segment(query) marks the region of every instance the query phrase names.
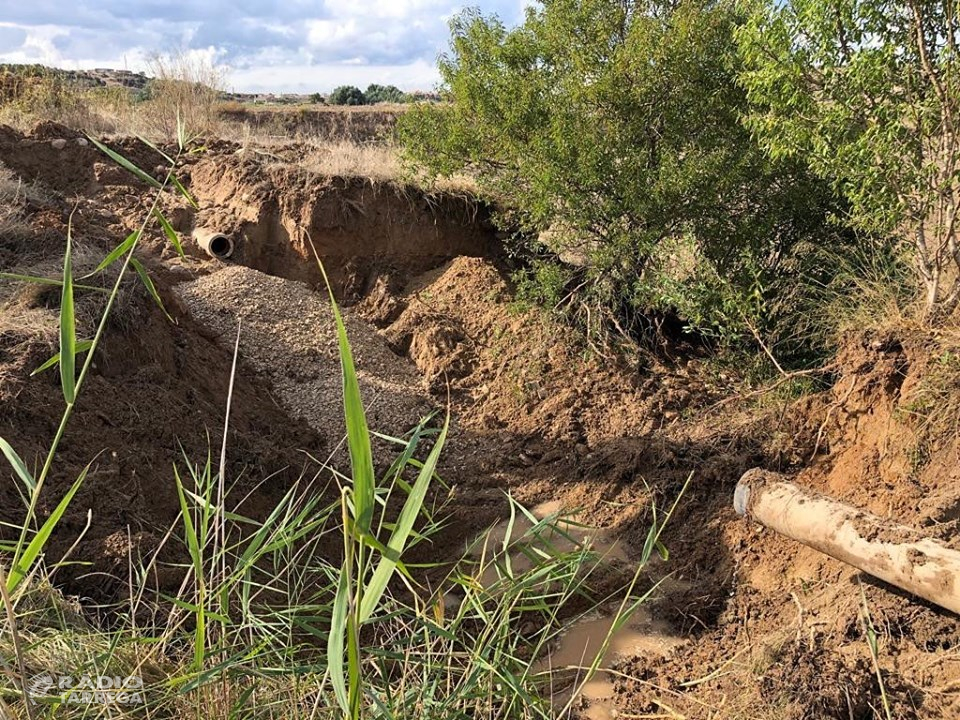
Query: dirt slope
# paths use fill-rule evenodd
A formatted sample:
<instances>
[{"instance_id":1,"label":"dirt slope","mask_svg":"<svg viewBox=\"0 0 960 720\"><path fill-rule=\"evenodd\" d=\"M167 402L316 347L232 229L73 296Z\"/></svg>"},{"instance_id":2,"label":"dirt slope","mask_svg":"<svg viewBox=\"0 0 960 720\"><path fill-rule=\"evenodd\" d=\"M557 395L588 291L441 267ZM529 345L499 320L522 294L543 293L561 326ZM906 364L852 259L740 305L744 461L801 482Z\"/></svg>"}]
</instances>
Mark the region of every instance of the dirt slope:
<instances>
[{"instance_id":1,"label":"dirt slope","mask_svg":"<svg viewBox=\"0 0 960 720\"><path fill-rule=\"evenodd\" d=\"M590 521L612 527L635 553L651 518L645 510L651 497L665 506L690 476L692 481L665 536L672 553L671 569L682 582L660 599L654 613L694 639L667 657L623 657L615 702L629 716L675 712L698 718L882 718L880 691L863 627L861 591L881 639L879 661L894 717L959 717L958 618L737 517L730 507L733 487L743 470L756 465L795 475L796 482L952 542L956 535L959 495L956 433L922 438L911 418L928 372L929 347L888 337L853 337L839 358L838 378L830 391L761 410L727 404L719 414L709 411L722 390L699 360L653 369L646 375L584 355L561 331L514 307L504 276L488 261L461 258L413 283L399 301L404 310L383 332L422 369L425 385L439 391L449 377L464 428L497 441L505 458L488 468L488 480L534 504L550 500L585 509ZM382 300L370 298L363 307L376 322Z\"/></svg>"}]
</instances>

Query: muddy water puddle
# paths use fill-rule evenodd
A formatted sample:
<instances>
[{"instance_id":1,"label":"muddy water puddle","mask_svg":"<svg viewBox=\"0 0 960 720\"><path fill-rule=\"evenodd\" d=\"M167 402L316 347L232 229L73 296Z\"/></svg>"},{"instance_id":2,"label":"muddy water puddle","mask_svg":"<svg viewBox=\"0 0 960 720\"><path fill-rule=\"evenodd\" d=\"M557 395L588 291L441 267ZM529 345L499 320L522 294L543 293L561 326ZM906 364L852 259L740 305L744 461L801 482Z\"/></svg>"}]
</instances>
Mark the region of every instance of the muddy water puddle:
<instances>
[{"instance_id":1,"label":"muddy water puddle","mask_svg":"<svg viewBox=\"0 0 960 720\"><path fill-rule=\"evenodd\" d=\"M655 617L655 610L649 602L639 606L625 623L616 628L618 605L603 608L578 619L561 634L546 658L535 663L534 672L551 672L553 704L558 711L566 707L581 705L580 715L591 720L608 720L616 717L613 677L609 670L618 659L640 656L655 657L665 656L688 641L677 635L670 624ZM553 520L539 528L534 538L530 532L535 525L529 518L518 514L513 521L505 520L492 527L480 540L474 554L477 558L507 551L501 563L509 563L510 572L516 573L531 569L538 554L572 552L584 547L591 550L599 560L600 566L593 572L604 572L604 567L628 567L631 573L636 570L637 560L631 558L626 543L608 530L580 523L575 516L566 515L561 501L550 501L537 506L530 511L537 521ZM684 589L685 583L670 576L662 578L649 600ZM484 569L479 578L482 585L491 586L499 577L497 568L492 563L483 563ZM582 682L599 653L598 670L588 682Z\"/></svg>"}]
</instances>

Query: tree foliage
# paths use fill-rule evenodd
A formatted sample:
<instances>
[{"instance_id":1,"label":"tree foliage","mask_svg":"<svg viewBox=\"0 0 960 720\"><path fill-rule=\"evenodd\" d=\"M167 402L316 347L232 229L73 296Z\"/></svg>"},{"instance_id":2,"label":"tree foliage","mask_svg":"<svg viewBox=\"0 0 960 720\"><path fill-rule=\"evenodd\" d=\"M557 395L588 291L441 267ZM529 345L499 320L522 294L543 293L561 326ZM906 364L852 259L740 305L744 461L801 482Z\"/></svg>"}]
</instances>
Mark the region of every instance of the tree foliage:
<instances>
[{"instance_id":1,"label":"tree foliage","mask_svg":"<svg viewBox=\"0 0 960 720\"><path fill-rule=\"evenodd\" d=\"M741 79L756 106L748 121L774 158L803 158L820 175L829 179L851 201L850 221L863 229L912 242L929 309L932 314L950 314L960 302L960 246L956 216L960 207L960 64L956 5L938 0L790 0L786 2L760 1L736 36L746 66Z\"/></svg>"},{"instance_id":2,"label":"tree foliage","mask_svg":"<svg viewBox=\"0 0 960 720\"><path fill-rule=\"evenodd\" d=\"M409 97L402 91L394 85L388 85L370 84L365 92L354 86L339 86L328 97L329 104L354 106L361 105L373 105L379 103L405 103L409 101Z\"/></svg>"},{"instance_id":3,"label":"tree foliage","mask_svg":"<svg viewBox=\"0 0 960 720\"><path fill-rule=\"evenodd\" d=\"M548 0L528 9L523 25L509 30L497 19L466 10L452 21L452 47L440 62L447 104L416 107L401 120L400 134L411 159L433 173L448 175L468 171L476 175L483 193L515 211L512 219L528 230L545 232L551 250L580 258L555 303L563 308L582 298L592 319L599 315L629 334L635 332L649 308L681 308L688 321L715 332L739 334L769 323L768 300L796 244L823 234L828 194L798 160L769 160L740 121L748 102L736 80L738 68L732 41L737 15L730 5L701 0L682 0L677 3L613 0ZM551 270L551 288L558 285Z\"/></svg>"},{"instance_id":4,"label":"tree foliage","mask_svg":"<svg viewBox=\"0 0 960 720\"><path fill-rule=\"evenodd\" d=\"M339 86L332 91L328 98L328 103L334 105L342 105L353 106L364 105L367 101L363 92L357 86Z\"/></svg>"},{"instance_id":5,"label":"tree foliage","mask_svg":"<svg viewBox=\"0 0 960 720\"><path fill-rule=\"evenodd\" d=\"M385 86L377 84L370 84L365 92L365 97L366 103L371 105L379 103L404 103L408 101L408 96L402 91L394 85L389 85Z\"/></svg>"}]
</instances>

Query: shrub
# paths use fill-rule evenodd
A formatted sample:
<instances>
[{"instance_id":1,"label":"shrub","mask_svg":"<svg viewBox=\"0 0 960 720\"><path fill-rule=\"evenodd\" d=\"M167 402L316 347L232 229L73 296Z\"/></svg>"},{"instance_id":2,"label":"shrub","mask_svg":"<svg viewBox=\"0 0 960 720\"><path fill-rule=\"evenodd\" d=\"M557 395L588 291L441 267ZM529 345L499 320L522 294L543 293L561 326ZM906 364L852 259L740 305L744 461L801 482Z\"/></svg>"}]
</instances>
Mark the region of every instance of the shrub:
<instances>
[{"instance_id":1,"label":"shrub","mask_svg":"<svg viewBox=\"0 0 960 720\"><path fill-rule=\"evenodd\" d=\"M354 86L339 86L332 92L328 98L328 103L334 105L341 105L354 106L363 105L367 102L363 92L358 88Z\"/></svg>"},{"instance_id":2,"label":"shrub","mask_svg":"<svg viewBox=\"0 0 960 720\"><path fill-rule=\"evenodd\" d=\"M919 272L926 290L927 311L930 316L950 314L960 302L960 242L956 220L960 204L960 150L955 139L960 131L958 96L958 30L953 7L923 0L902 4L847 0L794 0L785 3L760 0L736 38L746 65L741 79L756 107L748 122L775 158L803 158L817 174L829 179L850 202L849 221L856 227L912 243Z\"/></svg>"},{"instance_id":3,"label":"shrub","mask_svg":"<svg viewBox=\"0 0 960 720\"><path fill-rule=\"evenodd\" d=\"M22 72L0 71L0 122L23 126L45 118L70 125L89 125L91 120L89 109L81 92L67 80L63 73L38 66L26 66L27 70Z\"/></svg>"},{"instance_id":4,"label":"shrub","mask_svg":"<svg viewBox=\"0 0 960 720\"><path fill-rule=\"evenodd\" d=\"M730 46L738 17L730 6L687 0L674 5L612 0L553 0L528 9L524 25L508 31L499 20L467 10L452 21L452 49L440 62L447 104L419 105L400 119L400 134L409 160L435 175L474 172L483 194L512 209L510 220L533 234L549 229L547 247L560 255L573 253L583 258L581 268L569 268L568 310L589 302L590 315L635 336L642 328L647 310L683 306L694 326L723 329L723 336L751 336L768 322L765 312L784 264L801 240L833 241L836 234L825 225L832 195L798 160L769 160L739 121L748 101L737 83L737 59ZM546 273L537 271L555 287L557 273Z\"/></svg>"},{"instance_id":5,"label":"shrub","mask_svg":"<svg viewBox=\"0 0 960 720\"><path fill-rule=\"evenodd\" d=\"M152 78L144 89L144 102L138 106L136 114L138 119L147 125L148 133L170 139L177 137L178 124L184 124L200 135L206 135L217 130L219 123L219 104L224 78L223 70L204 60L181 53L173 53L165 55L155 55L150 62L150 74Z\"/></svg>"},{"instance_id":6,"label":"shrub","mask_svg":"<svg viewBox=\"0 0 960 720\"><path fill-rule=\"evenodd\" d=\"M408 97L405 93L395 86L391 85L386 86L375 84L370 84L364 94L366 103L371 105L379 103L403 103L408 102Z\"/></svg>"}]
</instances>

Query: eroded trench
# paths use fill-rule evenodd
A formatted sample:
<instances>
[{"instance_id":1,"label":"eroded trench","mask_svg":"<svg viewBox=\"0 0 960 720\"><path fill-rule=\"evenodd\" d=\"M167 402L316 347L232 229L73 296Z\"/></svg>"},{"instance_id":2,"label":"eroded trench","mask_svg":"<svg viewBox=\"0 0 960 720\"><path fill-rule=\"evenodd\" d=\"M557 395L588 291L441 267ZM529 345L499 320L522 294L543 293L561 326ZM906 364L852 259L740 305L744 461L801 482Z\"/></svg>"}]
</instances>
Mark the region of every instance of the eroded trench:
<instances>
[{"instance_id":1,"label":"eroded trench","mask_svg":"<svg viewBox=\"0 0 960 720\"><path fill-rule=\"evenodd\" d=\"M635 572L651 518L650 506L668 507L694 477L663 538L671 561L649 567L637 587L654 595L610 640L604 668L582 692L581 714L602 719L613 714L613 696L633 713L663 715L659 697L695 718L710 712L700 699L716 700L718 709L743 689L747 702L795 703L810 717L871 717L871 666L863 661L858 610L861 593L844 572L735 520L728 505L733 481L751 467L806 469L801 482L879 512L910 513L943 502L955 520L954 458L931 463L922 483L900 481L914 457L892 418L910 355L885 342L852 345L838 390L769 412L738 427L736 416L710 420L708 410L737 387L694 366L618 368L606 358L585 362L581 348L516 306L510 283L498 265L499 244L482 208L469 200L354 180L317 178L293 167L250 161L225 141L182 170L202 206L197 212L170 201L163 208L185 238L201 227L217 230L235 246L226 262L213 261L192 241L183 262L159 233L146 239L141 253L175 322L170 322L131 276L45 487L45 514L96 454L96 461L51 544L49 556L78 560L57 569L57 583L66 593L108 604L125 596L130 561L158 552L179 511L171 464L205 457L219 437L238 322L241 328L240 369L233 395L227 471L249 495L250 515L264 518L286 489L316 467L303 451L322 459L335 451L343 434L340 379L330 311L309 240L323 259L345 313L372 428L396 435L450 402L454 427L439 472L453 489L447 509L453 520L439 541L414 547L413 563L461 553L473 541L501 546L507 492L539 517L580 508L568 533L602 557L596 578L603 591L622 588ZM76 273L86 276L142 219L149 192L64 128L48 126L28 137L0 127L0 160L19 177L49 189L24 203L21 233L0 236L0 270L55 277L60 273L68 217L74 219ZM56 372L29 376L57 350L58 293L7 283L0 302L0 434L30 463L43 456L59 422L63 399ZM957 632L955 621L879 587L867 586L869 600L904 636L888 638L899 670L904 650L918 649L911 682L926 688L932 663L947 663ZM615 598L569 629L546 662L552 670L582 664L610 634ZM174 594L181 585L183 556L166 544L153 581L162 592ZM16 483L0 484L0 523L11 528L23 518ZM102 308L97 294L77 294L78 319L89 324ZM143 168L160 163L132 140L117 145ZM527 552L552 550L527 542L508 549L512 564L522 567ZM815 461L826 419L836 418L829 453ZM820 587L798 597L806 607L792 626L797 587ZM53 147L50 138L70 138L66 150ZM753 662L758 657L767 669L758 680ZM394 448L379 447L377 458L390 457ZM556 672L558 697L568 689ZM822 681L847 674L848 684ZM553 550L570 547L553 537Z\"/></svg>"},{"instance_id":2,"label":"eroded trench","mask_svg":"<svg viewBox=\"0 0 960 720\"><path fill-rule=\"evenodd\" d=\"M642 552L653 494L640 473L657 473L661 503L676 496L697 457L667 441L643 441L683 397L665 382L644 390L619 369L584 365L579 348L516 306L489 211L470 199L354 179L324 178L287 166L244 159L233 150L212 153L183 172L200 209L172 203L164 208L182 238L207 230L206 241L224 243L230 257L215 261L193 240L183 244L189 257L182 261L165 241L151 247L150 269L176 323L170 323L134 281L123 311L129 316L109 333L48 489L60 496L90 459L85 449L109 447L90 475L50 552L67 552L82 533L74 554L91 566L63 568L59 577L69 592L110 603L123 593L129 560L163 550L154 582L163 592L175 592L182 581L181 559L162 539L178 513L170 464L205 456L216 435L230 383L230 361L239 326L240 366L232 405L227 472L250 491L251 515L264 514L310 465L304 454L344 462L341 378L332 315L314 253L322 260L346 319L371 430L398 437L431 412L451 408L452 431L438 471L452 489L445 511L453 518L440 538L413 548L411 563L456 559L472 544L498 545L518 569L531 552L553 553L589 546L597 557L596 598L611 598L568 630L541 667L555 672L558 702L570 703L569 689L601 646L608 644L603 669L622 658L661 657L688 640L690 625L659 608L677 605L667 596L691 594L689 583L677 574L663 581L668 568L648 567L639 592L658 584L649 603L615 631L612 618ZM87 198L76 219L77 238L90 243L90 271L142 211L142 189L101 163L90 149L77 144L69 187ZM57 379L52 373L29 382L0 385L0 391L21 393L0 420L1 433L27 457L42 454L61 400ZM503 544L508 493L540 519L580 511L561 522L565 537ZM13 270L54 275L57 268L32 264L39 255L60 256L57 236L4 247ZM726 571L710 548L711 584L698 586L694 612L709 623L727 596ZM588 717L612 716L615 675L601 673L582 692ZM25 178L54 183L16 159L53 153L48 143L15 138L7 158ZM50 357L50 347L40 342L15 351L18 378ZM23 297L17 307L40 323L56 324L55 300ZM17 495L5 485L3 520L16 521ZM394 456L396 447L376 440L373 451L382 464ZM81 315L96 317L95 296L79 298ZM59 216L53 203L36 213ZM707 517L716 510L708 503L696 511ZM699 542L685 552L697 562ZM97 510L85 530L87 507Z\"/></svg>"},{"instance_id":3,"label":"eroded trench","mask_svg":"<svg viewBox=\"0 0 960 720\"><path fill-rule=\"evenodd\" d=\"M323 263L338 301L349 307L346 318L372 431L401 435L424 416L443 407L449 391L455 429L439 472L455 486L452 528L440 542L457 555L467 546L500 547L516 570L531 557L530 521L513 524L508 539L501 518L506 509L504 486L516 485L523 496L523 472L504 482L504 470L488 460L504 450L497 432L479 433L470 416L484 381L475 361L477 340L455 318L438 311L406 318L412 300L429 308L432 288L479 263L493 273L501 248L486 209L466 197L440 196L352 180L311 180L280 168L265 174L260 167L210 162L194 169L192 187L202 209L179 218L179 229L201 239L191 252L198 256L212 238L231 250L196 279L178 284L174 291L190 315L230 350L239 330L239 355L246 367L267 381L283 410L325 436L335 454L343 433L341 389L332 318L314 251ZM572 624L538 669L559 671L555 702L579 702L586 718L614 718L614 676L605 671L617 658L662 657L688 641L672 624L644 605L626 623L615 622L621 598L614 598ZM533 481L534 517L558 522L564 533L543 544L538 536L532 542L535 553L569 552L578 546L594 551L602 584L628 580L637 567L643 538L622 538L615 529L601 527L589 513L571 517L577 498ZM651 599L689 590L689 584L654 568L646 585L655 584ZM570 668L588 667L599 652L601 671L572 699L570 693L583 674ZM374 454L390 458L391 446L377 440ZM507 425L509 419L484 417L486 425ZM435 560L436 546L423 557L413 560ZM456 593L446 599L456 604Z\"/></svg>"},{"instance_id":4,"label":"eroded trench","mask_svg":"<svg viewBox=\"0 0 960 720\"><path fill-rule=\"evenodd\" d=\"M374 184L360 178L318 178L279 166L267 171L260 164L210 162L201 163L192 171L192 187L202 207L199 212L183 216L180 230L209 239L209 232L226 239L216 252L229 255L228 262L278 277L320 286L323 281L313 251L322 259L339 302L350 306L370 294L382 279L391 277L394 288L401 288L412 278L460 256L495 258L501 247L489 219L489 210L468 196L426 193L418 189L390 184Z\"/></svg>"}]
</instances>

